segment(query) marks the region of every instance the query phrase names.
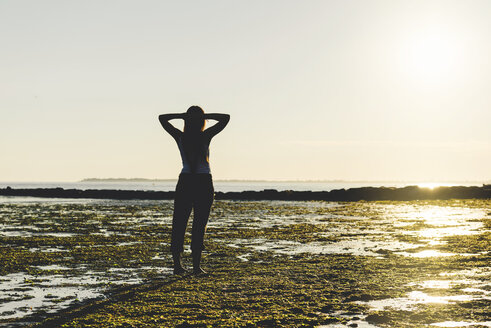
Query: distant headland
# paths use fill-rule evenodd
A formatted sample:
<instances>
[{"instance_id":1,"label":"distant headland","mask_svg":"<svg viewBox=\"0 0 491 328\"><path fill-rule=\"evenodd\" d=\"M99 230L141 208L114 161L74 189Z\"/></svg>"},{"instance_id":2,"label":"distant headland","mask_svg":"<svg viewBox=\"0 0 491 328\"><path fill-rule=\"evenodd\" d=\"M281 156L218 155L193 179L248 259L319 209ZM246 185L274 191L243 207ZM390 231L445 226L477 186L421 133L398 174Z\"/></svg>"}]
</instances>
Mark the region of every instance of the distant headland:
<instances>
[{"instance_id":1,"label":"distant headland","mask_svg":"<svg viewBox=\"0 0 491 328\"><path fill-rule=\"evenodd\" d=\"M439 185L439 181L422 181L418 182L417 180L366 180L334 179L214 179L214 181L225 182L263 182L286 183L331 183L362 183L366 184L373 183L393 183L409 185L428 184L434 184ZM177 178L169 178L165 179L161 178L139 178L136 177L132 178L85 178L77 182L104 183L149 183L166 182L177 181ZM483 180L479 181L445 181L445 186L454 185L462 185L465 183L469 183L475 185L479 185L484 182L486 184L491 183L491 180L488 181Z\"/></svg>"},{"instance_id":2,"label":"distant headland","mask_svg":"<svg viewBox=\"0 0 491 328\"><path fill-rule=\"evenodd\" d=\"M112 183L117 182L143 182L147 183L158 182L163 182L176 181L177 179L173 179L145 178L84 178L78 182L94 182L101 183L108 182ZM350 182L377 182L375 181L351 181L339 179L327 180L292 180L278 180L256 179L214 179L214 181L229 182L329 182L333 183Z\"/></svg>"},{"instance_id":3,"label":"distant headland","mask_svg":"<svg viewBox=\"0 0 491 328\"><path fill-rule=\"evenodd\" d=\"M79 181L80 182L94 182L101 183L108 182L112 183L117 182L162 182L174 181L177 179L159 179L139 178L85 178Z\"/></svg>"}]
</instances>

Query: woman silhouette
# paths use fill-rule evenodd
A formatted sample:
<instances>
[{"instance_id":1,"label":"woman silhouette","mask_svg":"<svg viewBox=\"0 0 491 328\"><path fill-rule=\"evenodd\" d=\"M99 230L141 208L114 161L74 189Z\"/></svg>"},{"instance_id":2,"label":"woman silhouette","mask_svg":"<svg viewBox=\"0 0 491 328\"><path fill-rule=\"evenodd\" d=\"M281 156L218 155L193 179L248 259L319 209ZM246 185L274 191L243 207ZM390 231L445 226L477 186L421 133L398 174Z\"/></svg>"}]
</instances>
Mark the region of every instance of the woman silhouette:
<instances>
[{"instance_id":1,"label":"woman silhouette","mask_svg":"<svg viewBox=\"0 0 491 328\"><path fill-rule=\"evenodd\" d=\"M209 146L211 139L225 128L231 117L227 114L206 114L199 106L191 106L186 113L176 114L164 114L159 116L159 120L163 127L176 141L180 152L183 166L176 188L175 195L171 242L171 249L174 266L174 274L181 274L186 272L181 263L185 231L191 210L195 209L192 228L192 239L191 246L193 262L193 273L198 274L206 273L200 266L205 231L214 195L214 191L209 162ZM183 132L173 126L169 121L173 119L184 119L184 128ZM206 119L217 120L216 124L204 130Z\"/></svg>"}]
</instances>

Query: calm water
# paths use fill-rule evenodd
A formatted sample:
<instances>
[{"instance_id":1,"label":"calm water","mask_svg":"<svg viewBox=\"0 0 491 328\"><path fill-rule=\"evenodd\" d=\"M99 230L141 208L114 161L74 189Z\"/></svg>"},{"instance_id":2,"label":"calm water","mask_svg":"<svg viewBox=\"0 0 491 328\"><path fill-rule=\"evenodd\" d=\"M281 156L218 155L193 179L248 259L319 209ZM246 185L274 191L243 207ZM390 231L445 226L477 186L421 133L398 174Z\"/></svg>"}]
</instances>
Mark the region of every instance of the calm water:
<instances>
[{"instance_id":1,"label":"calm water","mask_svg":"<svg viewBox=\"0 0 491 328\"><path fill-rule=\"evenodd\" d=\"M443 182L433 183L411 182L350 182L342 181L338 182L320 181L237 181L214 181L215 191L227 192L232 191L243 191L247 190L260 191L266 189L306 191L328 191L336 189L343 189L372 186L373 187L379 187L383 186L390 187L402 187L410 185L417 185L425 187L446 186L481 186L483 182ZM4 188L8 186L12 188L51 188L60 187L66 189L105 189L171 191L175 190L176 181L170 180L169 181L149 182L0 182L0 188Z\"/></svg>"}]
</instances>

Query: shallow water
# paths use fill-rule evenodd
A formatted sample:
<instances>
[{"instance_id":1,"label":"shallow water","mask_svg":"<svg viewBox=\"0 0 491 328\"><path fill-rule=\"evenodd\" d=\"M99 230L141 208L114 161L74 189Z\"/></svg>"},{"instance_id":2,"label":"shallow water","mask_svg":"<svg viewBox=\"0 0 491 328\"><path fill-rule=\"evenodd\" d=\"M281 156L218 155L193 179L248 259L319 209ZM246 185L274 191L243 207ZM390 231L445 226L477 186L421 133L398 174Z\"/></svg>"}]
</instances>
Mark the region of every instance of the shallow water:
<instances>
[{"instance_id":1,"label":"shallow water","mask_svg":"<svg viewBox=\"0 0 491 328\"><path fill-rule=\"evenodd\" d=\"M482 322L478 322L456 321L444 321L446 322L433 323L432 326L441 327L461 327L478 326L491 327L491 321Z\"/></svg>"},{"instance_id":2,"label":"shallow water","mask_svg":"<svg viewBox=\"0 0 491 328\"><path fill-rule=\"evenodd\" d=\"M0 247L11 252L10 258L2 259L8 261L15 257L28 259L25 264L8 262L0 279L0 320L17 318L19 322L39 311L53 312L88 299L104 297L105 291L112 286L123 284L138 284L150 277L164 277L170 275L168 248L168 240L172 217L172 201L46 200L24 198L0 202ZM216 201L210 219L207 238L212 242L241 250L237 257L241 261L248 261L255 253L268 252L290 256L325 254L349 254L383 259L395 256L430 258L454 256L468 257L482 252L472 253L446 249L449 238L457 236L471 236L490 232L482 220L490 219L491 207L490 202L454 201L387 202L338 203L334 202ZM416 280L408 286L413 290L402 297L360 302L375 310L391 308L410 311L417 305L429 303L451 303L474 300L490 300L489 266L478 269L441 273L442 280ZM352 322L360 327L377 327L361 319ZM455 324L468 325L465 322L434 322L434 326L442 326ZM433 290L442 291L441 295L435 295ZM340 327L336 324L324 327Z\"/></svg>"}]
</instances>

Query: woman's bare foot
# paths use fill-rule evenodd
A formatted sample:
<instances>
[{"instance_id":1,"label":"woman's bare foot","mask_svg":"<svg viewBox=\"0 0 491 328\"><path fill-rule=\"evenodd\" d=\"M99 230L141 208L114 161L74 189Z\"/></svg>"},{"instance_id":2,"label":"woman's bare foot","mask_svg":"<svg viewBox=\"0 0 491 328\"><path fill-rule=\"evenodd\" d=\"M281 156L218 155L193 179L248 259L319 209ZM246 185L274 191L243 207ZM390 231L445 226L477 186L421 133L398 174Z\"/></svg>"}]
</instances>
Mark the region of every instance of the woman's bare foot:
<instances>
[{"instance_id":1,"label":"woman's bare foot","mask_svg":"<svg viewBox=\"0 0 491 328\"><path fill-rule=\"evenodd\" d=\"M177 275L181 275L187 273L187 270L182 267L181 259L182 255L182 253L180 252L174 252L172 253L173 259L173 264L174 270L173 268L173 273Z\"/></svg>"},{"instance_id":2,"label":"woman's bare foot","mask_svg":"<svg viewBox=\"0 0 491 328\"><path fill-rule=\"evenodd\" d=\"M193 269L193 274L196 275L205 275L208 273L205 271L200 267L196 268Z\"/></svg>"},{"instance_id":3,"label":"woman's bare foot","mask_svg":"<svg viewBox=\"0 0 491 328\"><path fill-rule=\"evenodd\" d=\"M173 274L178 275L180 275L188 273L188 271L181 266L177 267L174 267Z\"/></svg>"},{"instance_id":4,"label":"woman's bare foot","mask_svg":"<svg viewBox=\"0 0 491 328\"><path fill-rule=\"evenodd\" d=\"M200 264L201 260L201 256L202 252L200 251L193 251L192 255L193 259L193 274L198 275L204 275L207 273L201 268Z\"/></svg>"}]
</instances>

